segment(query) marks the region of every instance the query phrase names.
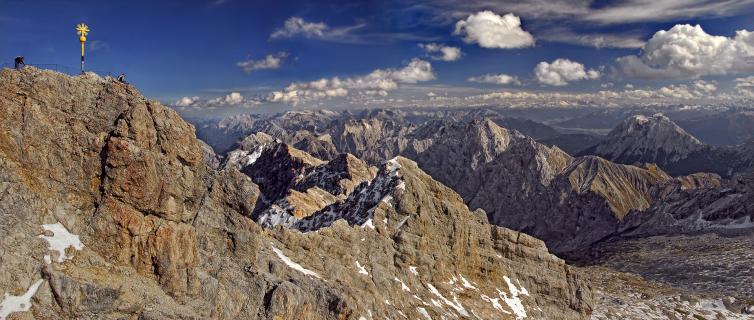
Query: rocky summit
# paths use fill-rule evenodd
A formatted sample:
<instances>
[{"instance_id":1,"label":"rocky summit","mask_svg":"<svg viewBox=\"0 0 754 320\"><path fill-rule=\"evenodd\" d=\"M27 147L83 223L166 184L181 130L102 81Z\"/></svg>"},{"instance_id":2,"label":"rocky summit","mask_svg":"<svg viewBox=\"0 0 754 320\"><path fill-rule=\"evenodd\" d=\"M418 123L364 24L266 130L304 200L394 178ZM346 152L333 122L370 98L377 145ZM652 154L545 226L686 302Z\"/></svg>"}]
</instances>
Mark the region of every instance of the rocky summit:
<instances>
[{"instance_id":1,"label":"rocky summit","mask_svg":"<svg viewBox=\"0 0 754 320\"><path fill-rule=\"evenodd\" d=\"M594 307L590 279L580 270L549 253L543 242L526 234L489 224L484 211L470 211L458 194L429 176L413 162L400 157L374 168L348 154L323 161L263 135L246 146L248 152L221 164L211 150L195 138L194 128L170 109L142 97L134 87L89 73L73 77L30 67L0 72L0 190L0 263L0 318L22 319L568 319L588 319ZM264 230L252 218L264 207L289 203L309 203L320 194L324 200L292 214L300 218L289 228L279 226Z\"/></svg>"},{"instance_id":2,"label":"rocky summit","mask_svg":"<svg viewBox=\"0 0 754 320\"><path fill-rule=\"evenodd\" d=\"M580 151L580 154L594 154L615 162L629 164L653 163L673 175L686 175L701 172L715 173L724 177L733 177L736 173L752 171L754 167L754 141L740 145L716 146L705 144L687 132L663 114L658 113L651 116L636 115L627 119L613 129L604 140L593 146Z\"/></svg>"}]
</instances>

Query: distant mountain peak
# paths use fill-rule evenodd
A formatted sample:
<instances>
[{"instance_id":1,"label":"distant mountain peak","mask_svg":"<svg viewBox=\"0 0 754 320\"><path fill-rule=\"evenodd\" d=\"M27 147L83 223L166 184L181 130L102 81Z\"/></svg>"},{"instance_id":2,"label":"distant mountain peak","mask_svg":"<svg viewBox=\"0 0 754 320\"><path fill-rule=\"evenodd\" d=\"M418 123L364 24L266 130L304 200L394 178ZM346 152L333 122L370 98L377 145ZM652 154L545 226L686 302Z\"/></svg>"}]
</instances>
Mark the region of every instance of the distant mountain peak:
<instances>
[{"instance_id":1,"label":"distant mountain peak","mask_svg":"<svg viewBox=\"0 0 754 320\"><path fill-rule=\"evenodd\" d=\"M628 118L611 131L605 140L584 152L601 156L620 163L639 163L648 162L662 164L679 161L688 157L691 153L696 152L705 147L703 143L688 133L662 113L657 113L651 116L637 115Z\"/></svg>"}]
</instances>

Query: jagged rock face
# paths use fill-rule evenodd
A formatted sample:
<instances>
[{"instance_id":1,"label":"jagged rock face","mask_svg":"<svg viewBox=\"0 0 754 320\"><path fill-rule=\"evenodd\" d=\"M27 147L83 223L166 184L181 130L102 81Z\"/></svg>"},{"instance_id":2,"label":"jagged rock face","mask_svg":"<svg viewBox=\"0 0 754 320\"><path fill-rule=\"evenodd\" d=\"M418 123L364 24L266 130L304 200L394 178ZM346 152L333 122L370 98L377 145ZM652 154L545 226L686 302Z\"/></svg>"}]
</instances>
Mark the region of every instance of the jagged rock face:
<instances>
[{"instance_id":1,"label":"jagged rock face","mask_svg":"<svg viewBox=\"0 0 754 320\"><path fill-rule=\"evenodd\" d=\"M512 231L487 225L481 215L473 216L455 194L405 162L406 192L421 194L405 201L406 209L399 214L415 216L404 224L405 232L391 236L376 229L350 227L341 222L315 232L303 233L282 228L265 231L249 218L262 192L249 178L232 167L216 171L206 163L206 152L194 137L193 128L168 109L144 99L131 87L90 74L74 77L28 67L21 71L0 70L0 176L3 195L0 199L0 257L4 264L0 274L0 295L29 296L30 312L13 313L11 317L104 319L324 319L395 318L421 318L423 314L473 317L513 319L525 312L532 317L551 315L564 319L585 319L591 311L591 289L579 272L548 253L541 241ZM277 151L297 155L282 145ZM334 184L347 191L352 185ZM339 164L354 162L348 157Z\"/></svg>"},{"instance_id":2,"label":"jagged rock face","mask_svg":"<svg viewBox=\"0 0 754 320\"><path fill-rule=\"evenodd\" d=\"M739 175L733 182L726 182L722 187L719 177L699 176L677 178L676 183L662 191L663 195L662 199L640 214L633 215L624 221L621 229L621 235L629 237L706 232L714 232L725 235L746 232L754 228L754 185L753 174ZM695 188L689 188L689 184L693 184Z\"/></svg>"},{"instance_id":3,"label":"jagged rock face","mask_svg":"<svg viewBox=\"0 0 754 320\"><path fill-rule=\"evenodd\" d=\"M268 227L279 225L288 226L297 220L307 216L348 195L361 183L370 181L374 177L375 169L359 159L349 154L342 154L327 162L322 161L306 153L283 143L276 142L262 144L250 144L249 147L255 151L250 155L241 149L231 152L227 163L235 163L260 186L263 197L251 217L263 226Z\"/></svg>"},{"instance_id":4,"label":"jagged rock face","mask_svg":"<svg viewBox=\"0 0 754 320\"><path fill-rule=\"evenodd\" d=\"M699 172L709 172L718 174L724 177L730 177L737 173L754 171L754 154L751 147L754 143L738 146L712 146L704 144L681 128L661 113L650 117L640 115L634 116L626 120L610 132L606 139L594 146L581 151L580 154L586 155L591 154L600 156L612 161L625 164L646 163L655 163L663 169L674 176L691 174Z\"/></svg>"},{"instance_id":5,"label":"jagged rock face","mask_svg":"<svg viewBox=\"0 0 754 320\"><path fill-rule=\"evenodd\" d=\"M308 154L283 143L277 143L262 151L259 157L249 165L240 170L250 176L255 183L261 186L262 193L266 199L277 199L283 197L290 188L304 177L305 172L312 169L317 166L324 164L324 161L315 158Z\"/></svg>"},{"instance_id":6,"label":"jagged rock face","mask_svg":"<svg viewBox=\"0 0 754 320\"><path fill-rule=\"evenodd\" d=\"M331 160L338 156L339 152L333 143L331 137L326 134L318 137L311 135L306 135L293 145L295 147L302 150L305 150L313 156L325 160Z\"/></svg>"},{"instance_id":7,"label":"jagged rock face","mask_svg":"<svg viewBox=\"0 0 754 320\"><path fill-rule=\"evenodd\" d=\"M621 219L632 209L642 211L648 208L655 200L654 187L673 179L664 172L655 166L646 169L633 166L618 165L598 157L588 156L579 159L573 163L563 173L569 180L574 190L579 193L594 192L606 199L612 211L617 218ZM693 185L690 181L687 185Z\"/></svg>"},{"instance_id":8,"label":"jagged rock face","mask_svg":"<svg viewBox=\"0 0 754 320\"><path fill-rule=\"evenodd\" d=\"M561 288L537 288L536 282L562 272L570 275L568 268L561 270L557 259L541 250L546 250L544 242L508 229L486 225L486 217L483 211L471 213L459 195L422 172L415 162L399 157L385 163L371 184L363 184L346 199L295 223L292 227L305 231L321 232L341 219L363 230L373 230L382 237L393 239L397 245L386 249L395 262L394 267L407 271L407 278L397 277L394 283L385 284L398 287L409 285L391 298L393 304L413 303L418 300L441 305L446 299L454 302L439 309L451 307L460 315L468 314L486 318L506 317L506 311L519 318L524 313L533 318L547 317L556 314L541 306L539 299L534 299L539 308L529 308L527 298L551 289L570 296L566 305L575 311L589 307L571 298L585 294L571 291L564 282ZM524 266L512 261L514 268L501 267L497 263L510 259L512 253L521 249L510 251L512 242L525 246L524 255L530 258L553 261L555 270L548 270L536 275ZM517 291L508 285L509 293L501 288L486 287L476 278L483 275L489 283L507 283L506 278L516 277L516 282L527 289L529 295L519 295L525 311L520 313L511 298ZM489 314L482 310L485 304L495 304L491 299L503 304L501 309ZM425 308L432 318L443 316L436 308ZM509 297L508 306L499 299L500 295ZM375 280L378 290L382 283ZM415 267L421 264L429 268ZM567 282L581 280L574 278ZM383 254L373 251L373 255Z\"/></svg>"}]
</instances>

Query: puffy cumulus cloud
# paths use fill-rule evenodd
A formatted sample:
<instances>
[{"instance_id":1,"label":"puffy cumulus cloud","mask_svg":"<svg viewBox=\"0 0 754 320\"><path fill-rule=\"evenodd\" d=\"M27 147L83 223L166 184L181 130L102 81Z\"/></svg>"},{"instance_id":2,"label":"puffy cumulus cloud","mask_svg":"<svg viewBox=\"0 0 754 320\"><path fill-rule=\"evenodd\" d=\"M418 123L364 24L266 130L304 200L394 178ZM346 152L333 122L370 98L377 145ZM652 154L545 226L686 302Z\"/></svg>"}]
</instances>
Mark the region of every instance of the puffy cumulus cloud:
<instances>
[{"instance_id":1,"label":"puffy cumulus cloud","mask_svg":"<svg viewBox=\"0 0 754 320\"><path fill-rule=\"evenodd\" d=\"M586 70L583 64L573 61L561 58L549 63L544 61L539 63L534 70L537 80L542 84L556 86L562 86L567 85L570 81L575 81L600 78L601 74L598 70L592 69Z\"/></svg>"},{"instance_id":2,"label":"puffy cumulus cloud","mask_svg":"<svg viewBox=\"0 0 754 320\"><path fill-rule=\"evenodd\" d=\"M737 91L737 93L747 97L754 98L754 76L750 76L743 78L735 78L735 88Z\"/></svg>"},{"instance_id":3,"label":"puffy cumulus cloud","mask_svg":"<svg viewBox=\"0 0 754 320\"><path fill-rule=\"evenodd\" d=\"M727 74L754 71L754 33L744 30L737 31L735 37L716 36L708 34L698 25L694 26L687 25L676 25L669 30L663 30L656 32L643 48L641 54L621 57L617 59L621 73L629 77L647 79L691 79L707 75L723 75Z\"/></svg>"},{"instance_id":4,"label":"puffy cumulus cloud","mask_svg":"<svg viewBox=\"0 0 754 320\"><path fill-rule=\"evenodd\" d=\"M741 78L735 78L736 88L746 87L748 88L750 87L754 87L754 76L747 76L749 77Z\"/></svg>"},{"instance_id":5,"label":"puffy cumulus cloud","mask_svg":"<svg viewBox=\"0 0 754 320\"><path fill-rule=\"evenodd\" d=\"M534 45L535 41L533 36L528 32L522 29L521 25L521 21L519 17L511 13L501 16L496 14L491 11L482 11L470 15L464 20L458 21L455 26L454 34L462 36L465 43L477 43L480 47L487 48L495 48L504 49L529 47Z\"/></svg>"},{"instance_id":6,"label":"puffy cumulus cloud","mask_svg":"<svg viewBox=\"0 0 754 320\"><path fill-rule=\"evenodd\" d=\"M459 60L462 55L461 49L457 47L448 46L440 44L434 43L429 43L427 44L419 44L419 47L425 50L431 59L436 60L447 61L447 62Z\"/></svg>"},{"instance_id":7,"label":"puffy cumulus cloud","mask_svg":"<svg viewBox=\"0 0 754 320\"><path fill-rule=\"evenodd\" d=\"M615 88L589 92L573 92L508 90L469 94L461 94L453 96L432 96L427 99L407 101L407 105L419 107L480 107L493 105L497 106L518 107L584 107L588 106L597 107L620 107L650 105L701 105L718 106L725 105L748 106L754 105L754 95L740 94L734 91L721 91L718 87L717 83L698 80L693 82L674 84L652 89ZM742 78L740 83L754 89L754 76L749 79Z\"/></svg>"},{"instance_id":8,"label":"puffy cumulus cloud","mask_svg":"<svg viewBox=\"0 0 754 320\"><path fill-rule=\"evenodd\" d=\"M717 89L716 82L707 82L702 80L698 80L690 84L679 84L664 86L655 91L662 97L667 98L672 98L684 100L689 100L707 97L711 96ZM636 91L642 92L646 90L633 90Z\"/></svg>"},{"instance_id":9,"label":"puffy cumulus cloud","mask_svg":"<svg viewBox=\"0 0 754 320\"><path fill-rule=\"evenodd\" d=\"M486 75L477 76L468 78L467 81L471 82L482 83L494 84L505 85L511 84L520 85L521 83L517 77L504 74L484 74Z\"/></svg>"},{"instance_id":10,"label":"puffy cumulus cloud","mask_svg":"<svg viewBox=\"0 0 754 320\"><path fill-rule=\"evenodd\" d=\"M187 107L192 106L199 102L201 97L195 96L192 97L183 97L176 101L174 104L179 107Z\"/></svg>"},{"instance_id":11,"label":"puffy cumulus cloud","mask_svg":"<svg viewBox=\"0 0 754 320\"><path fill-rule=\"evenodd\" d=\"M362 95L373 96L387 96L389 91L397 89L401 83L411 84L436 79L430 62L415 58L402 69L377 69L366 75L341 79L337 77L329 79L324 78L317 81L292 83L282 91L271 92L267 97L267 101L296 104L307 101L325 98L342 97L349 95L350 91L355 91Z\"/></svg>"},{"instance_id":12,"label":"puffy cumulus cloud","mask_svg":"<svg viewBox=\"0 0 754 320\"><path fill-rule=\"evenodd\" d=\"M259 96L246 97L239 92L230 92L225 95L210 99L203 99L197 96L188 96L178 99L174 104L174 106L181 110L200 109L207 109L226 108L239 107L248 108L262 104L262 100Z\"/></svg>"},{"instance_id":13,"label":"puffy cumulus cloud","mask_svg":"<svg viewBox=\"0 0 754 320\"><path fill-rule=\"evenodd\" d=\"M244 97L238 92L231 92L225 96L219 97L208 101L208 105L216 105L223 106L234 105L238 105L244 102Z\"/></svg>"},{"instance_id":14,"label":"puffy cumulus cloud","mask_svg":"<svg viewBox=\"0 0 754 320\"><path fill-rule=\"evenodd\" d=\"M251 59L246 61L238 62L236 65L248 74L256 70L269 69L277 69L281 67L284 61L289 55L287 52L280 52L273 54L269 54L262 59L256 60Z\"/></svg>"}]
</instances>

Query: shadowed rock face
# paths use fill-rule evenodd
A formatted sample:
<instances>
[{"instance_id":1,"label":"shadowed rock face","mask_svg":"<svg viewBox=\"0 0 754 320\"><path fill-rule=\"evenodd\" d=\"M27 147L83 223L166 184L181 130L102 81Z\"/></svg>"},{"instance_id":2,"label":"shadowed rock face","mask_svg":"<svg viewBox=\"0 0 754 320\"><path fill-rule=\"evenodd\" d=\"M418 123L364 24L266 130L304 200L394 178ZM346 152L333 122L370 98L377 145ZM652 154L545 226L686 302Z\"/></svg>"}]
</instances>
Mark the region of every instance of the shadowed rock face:
<instances>
[{"instance_id":1,"label":"shadowed rock face","mask_svg":"<svg viewBox=\"0 0 754 320\"><path fill-rule=\"evenodd\" d=\"M21 295L41 279L31 302L31 311L20 315L44 319L66 318L213 319L300 319L419 318L423 315L512 319L524 312L531 317L586 319L591 311L591 289L579 272L548 253L542 242L517 232L487 225L482 214L472 214L457 195L405 160L399 160L406 180L402 195L394 189L397 211L376 211L376 215L389 217L388 224L395 225L398 217L409 217L401 231L387 229L376 220L375 229L349 226L342 221L314 232L303 233L283 228L263 230L250 218L263 194L288 194L276 184L259 187L233 165L216 171L212 155L195 139L194 129L171 110L143 98L131 87L90 74L74 77L27 67L23 71L0 70L0 245L0 295ZM358 167L349 155L327 163L280 144L272 150L291 160L286 164L295 172L331 167L326 172ZM69 247L64 256L47 246L42 225L59 225L54 233L47 231L46 236L65 246L64 230L79 237L83 247ZM368 186L324 179L334 192L352 193L335 203L346 202ZM279 167L280 177L297 177Z\"/></svg>"}]
</instances>

